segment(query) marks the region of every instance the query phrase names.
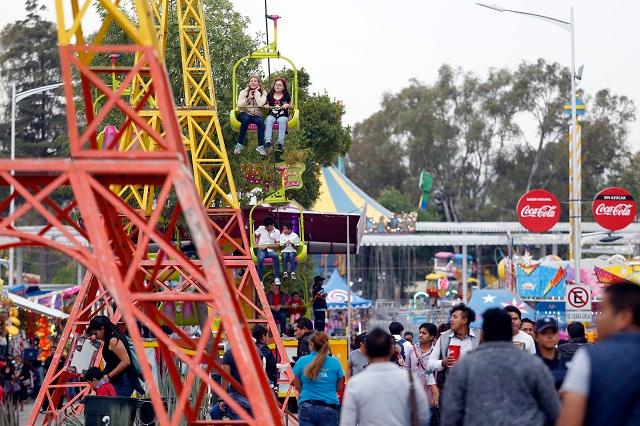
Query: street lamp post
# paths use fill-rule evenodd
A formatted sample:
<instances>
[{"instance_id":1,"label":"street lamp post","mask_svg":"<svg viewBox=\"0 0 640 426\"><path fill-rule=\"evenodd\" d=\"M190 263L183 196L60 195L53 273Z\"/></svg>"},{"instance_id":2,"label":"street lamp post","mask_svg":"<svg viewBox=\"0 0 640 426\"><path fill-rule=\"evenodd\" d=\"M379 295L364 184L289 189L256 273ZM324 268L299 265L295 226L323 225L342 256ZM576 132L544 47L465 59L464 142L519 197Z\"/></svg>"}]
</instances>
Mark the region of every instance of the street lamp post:
<instances>
[{"instance_id":1,"label":"street lamp post","mask_svg":"<svg viewBox=\"0 0 640 426\"><path fill-rule=\"evenodd\" d=\"M569 217L571 232L570 244L573 257L576 284L580 284L580 273L581 251L580 239L581 237L581 144L577 138L577 123L576 90L575 79L576 79L575 56L574 20L573 7L570 8L570 21L566 21L542 15L503 8L499 6L480 3L475 4L491 9L498 12L506 12L518 14L546 21L554 24L562 28L570 33L571 51L571 118L570 141L570 161L569 165L570 175L569 199L570 213Z\"/></svg>"},{"instance_id":2,"label":"street lamp post","mask_svg":"<svg viewBox=\"0 0 640 426\"><path fill-rule=\"evenodd\" d=\"M12 84L11 109L11 130L10 153L11 160L15 160L15 132L16 110L17 103L26 98L36 94L57 88L63 85L63 83L58 83L39 87L20 92L16 92L16 85L14 81ZM13 246L9 250L9 268L8 286L10 287L14 285L14 264L15 250ZM15 208L14 198L12 198L10 202L10 216L14 214ZM10 187L10 195L13 195L14 189L12 184ZM10 174L14 175L14 170L12 169ZM13 228L14 224L12 219L11 225Z\"/></svg>"}]
</instances>

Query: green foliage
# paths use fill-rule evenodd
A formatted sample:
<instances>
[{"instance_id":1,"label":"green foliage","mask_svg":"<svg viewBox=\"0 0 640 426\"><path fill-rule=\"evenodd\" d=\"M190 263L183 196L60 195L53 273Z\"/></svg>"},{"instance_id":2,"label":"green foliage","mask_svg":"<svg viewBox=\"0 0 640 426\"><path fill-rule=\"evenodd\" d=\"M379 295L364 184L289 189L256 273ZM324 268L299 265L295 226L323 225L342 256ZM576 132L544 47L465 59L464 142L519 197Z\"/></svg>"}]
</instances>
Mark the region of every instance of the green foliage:
<instances>
[{"instance_id":1,"label":"green foliage","mask_svg":"<svg viewBox=\"0 0 640 426\"><path fill-rule=\"evenodd\" d=\"M435 209L439 218L446 221L477 220L515 220L514 207L522 194L532 188L548 188L562 200L568 199L568 123L562 107L569 97L570 75L567 69L541 59L534 63L523 63L514 71L507 69L490 69L485 79L447 65L441 66L437 79L430 85L413 80L398 93L385 95L380 110L354 127L354 138L348 161L350 178L373 196L379 196L382 188L394 188L402 193L411 194L411 203L418 200L417 179L421 170L428 170L434 178L429 211L420 217L433 217ZM582 122L583 200L590 200L601 187L617 182L628 182L630 187L635 186L632 156L626 142L629 124L635 119L635 107L630 99L604 89L591 96L583 96L587 106L587 113ZM529 126L535 122L535 141L528 141L522 129L523 125Z\"/></svg>"},{"instance_id":2,"label":"green foliage","mask_svg":"<svg viewBox=\"0 0 640 426\"><path fill-rule=\"evenodd\" d=\"M0 82L4 93L11 94L11 87L15 82L17 93L43 86L60 82L61 77L57 44L57 36L55 24L42 18L41 13L45 8L39 0L27 0L26 5L27 14L26 18L4 26L0 31ZM61 89L36 94L24 99L16 107L16 157L39 157L66 156L68 151L64 105L61 95ZM4 117L0 126L0 138L3 142L1 148L3 155L9 155L11 99L9 94L2 106Z\"/></svg>"},{"instance_id":3,"label":"green foliage","mask_svg":"<svg viewBox=\"0 0 640 426\"><path fill-rule=\"evenodd\" d=\"M416 206L411 201L407 194L403 193L396 188L390 187L392 188L387 188L382 191L377 199L378 202L391 211L395 213L404 213L414 211L416 210Z\"/></svg>"}]
</instances>

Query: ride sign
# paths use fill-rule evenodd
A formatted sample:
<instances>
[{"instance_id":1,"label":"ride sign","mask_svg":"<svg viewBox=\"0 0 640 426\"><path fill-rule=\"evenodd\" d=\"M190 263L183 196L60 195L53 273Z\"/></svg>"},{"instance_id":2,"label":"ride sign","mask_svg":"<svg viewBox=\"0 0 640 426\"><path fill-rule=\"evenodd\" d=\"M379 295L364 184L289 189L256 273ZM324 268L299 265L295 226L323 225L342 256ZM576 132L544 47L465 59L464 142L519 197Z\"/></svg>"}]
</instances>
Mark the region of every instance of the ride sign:
<instances>
[{"instance_id":1,"label":"ride sign","mask_svg":"<svg viewBox=\"0 0 640 426\"><path fill-rule=\"evenodd\" d=\"M518 219L522 226L531 232L539 233L548 231L556 225L560 218L560 204L555 195L548 191L539 189L535 189L528 192L521 197L517 205L517 213Z\"/></svg>"},{"instance_id":2,"label":"ride sign","mask_svg":"<svg viewBox=\"0 0 640 426\"><path fill-rule=\"evenodd\" d=\"M613 231L623 229L634 221L637 210L637 204L631 194L623 188L617 187L609 187L599 192L596 196L592 204L592 213L595 220L599 225L606 229Z\"/></svg>"}]
</instances>

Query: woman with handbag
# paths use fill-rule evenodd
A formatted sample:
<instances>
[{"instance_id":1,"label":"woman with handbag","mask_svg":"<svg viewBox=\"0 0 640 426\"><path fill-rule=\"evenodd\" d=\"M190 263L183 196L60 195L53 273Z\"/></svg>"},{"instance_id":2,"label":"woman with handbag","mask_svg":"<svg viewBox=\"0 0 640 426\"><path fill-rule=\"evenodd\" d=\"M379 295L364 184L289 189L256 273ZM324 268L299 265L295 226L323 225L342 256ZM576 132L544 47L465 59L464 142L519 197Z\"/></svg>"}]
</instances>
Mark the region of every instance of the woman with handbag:
<instances>
[{"instance_id":1,"label":"woman with handbag","mask_svg":"<svg viewBox=\"0 0 640 426\"><path fill-rule=\"evenodd\" d=\"M86 333L94 340L100 340L104 342L102 352L103 359L105 363L104 374L103 380L111 383L115 388L118 396L130 397L134 390L140 393L144 393L140 382L138 373L132 361L132 356L130 352L128 338L116 325L112 323L107 316L99 315L91 319Z\"/></svg>"}]
</instances>

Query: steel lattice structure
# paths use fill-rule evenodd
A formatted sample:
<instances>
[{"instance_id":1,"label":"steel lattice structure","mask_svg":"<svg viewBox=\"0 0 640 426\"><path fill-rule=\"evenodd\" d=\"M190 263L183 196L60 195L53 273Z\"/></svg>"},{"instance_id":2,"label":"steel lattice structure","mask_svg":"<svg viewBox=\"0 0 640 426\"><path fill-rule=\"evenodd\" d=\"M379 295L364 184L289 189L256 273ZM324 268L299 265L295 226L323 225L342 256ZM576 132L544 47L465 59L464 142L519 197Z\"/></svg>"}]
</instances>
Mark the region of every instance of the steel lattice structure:
<instances>
[{"instance_id":1,"label":"steel lattice structure","mask_svg":"<svg viewBox=\"0 0 640 426\"><path fill-rule=\"evenodd\" d=\"M117 0L99 0L108 13L96 37L90 43L84 38L83 25L91 0L57 0L58 34L66 100L71 159L61 160L32 159L12 161L0 160L0 184L14 186L15 192L0 202L0 234L14 239L2 247L36 245L57 249L83 264L88 271L54 356L54 367L62 357L65 346L84 333L89 320L101 312L126 325L139 359L144 359L144 343L137 325L145 325L155 337L170 380L178 396L174 414L169 418L149 363L140 363L159 424L215 424L198 418L208 387L241 416L240 424L280 425L283 412L278 410L246 323L266 323L271 330L277 330L253 263L217 117L201 0L177 0L182 36L181 42L185 75L186 108L176 111L163 61L164 38L166 33L167 1L134 0L135 20L127 17ZM47 373L28 424L49 424L67 410L77 410L77 400L87 393L88 387L61 407L57 404L64 389L78 384L67 383L68 372L51 368ZM202 330L217 330L194 340L188 337L160 307L173 300L207 307L200 319ZM243 380L241 385L223 371L216 349L224 334L229 343ZM214 370L247 396L253 412L247 413L210 376ZM113 114L120 119L115 145L100 147L97 136L100 129ZM131 45L102 45L104 36L111 23L118 24L132 41ZM134 58L133 65L113 68L95 66L97 56L115 53ZM185 232L185 225L200 260L189 259L175 247L174 235ZM15 226L27 215L37 215L46 224L38 234L21 233ZM63 245L44 236L52 228L67 236L68 244ZM121 85L111 89L100 76L116 72ZM89 243L88 248L67 231L66 226L74 227ZM104 106L94 114L94 96L104 95ZM72 202L60 202L59 192L71 190ZM287 359L278 334L273 333L283 362ZM12 198L19 206L12 215L7 212ZM41 408L48 408L45 416L37 417ZM206 61L204 73L195 69ZM122 96L128 89L131 97L126 101ZM150 257L150 246L160 249ZM185 151L185 144L191 154L191 165ZM186 368L183 376L176 361ZM189 399L195 386L196 398ZM205 173L214 177L207 181Z\"/></svg>"}]
</instances>

